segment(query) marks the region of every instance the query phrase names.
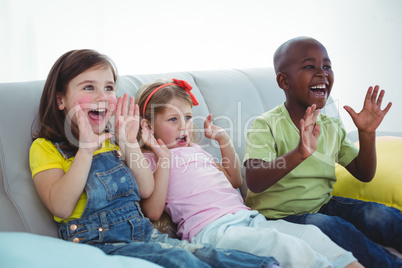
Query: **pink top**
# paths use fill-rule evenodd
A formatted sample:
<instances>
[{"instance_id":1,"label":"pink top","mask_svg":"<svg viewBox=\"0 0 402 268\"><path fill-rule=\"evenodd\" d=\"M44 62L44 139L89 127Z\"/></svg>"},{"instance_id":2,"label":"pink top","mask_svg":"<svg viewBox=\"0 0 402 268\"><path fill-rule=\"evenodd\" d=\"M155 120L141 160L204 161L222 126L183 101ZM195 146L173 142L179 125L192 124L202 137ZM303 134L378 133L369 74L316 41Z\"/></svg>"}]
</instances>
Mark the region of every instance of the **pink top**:
<instances>
[{"instance_id":1,"label":"pink top","mask_svg":"<svg viewBox=\"0 0 402 268\"><path fill-rule=\"evenodd\" d=\"M178 234L184 239L189 241L193 237L207 225L217 219L227 214L236 212L243 209L250 209L244 203L240 194L229 182L223 172L219 171L212 156L196 144L191 147L182 147L171 149L171 165L169 183L165 211L171 216L173 221L178 225ZM152 171L155 171L157 160L153 153L145 153L144 155L150 164Z\"/></svg>"}]
</instances>

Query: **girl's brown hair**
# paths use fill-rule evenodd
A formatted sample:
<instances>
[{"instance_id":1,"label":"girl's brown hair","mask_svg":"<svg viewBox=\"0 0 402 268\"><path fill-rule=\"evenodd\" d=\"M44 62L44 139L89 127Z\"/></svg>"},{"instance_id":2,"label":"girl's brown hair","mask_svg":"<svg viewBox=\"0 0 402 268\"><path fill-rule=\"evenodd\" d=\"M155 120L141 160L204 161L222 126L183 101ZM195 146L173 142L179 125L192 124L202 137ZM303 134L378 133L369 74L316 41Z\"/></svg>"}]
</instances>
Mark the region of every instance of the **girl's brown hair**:
<instances>
[{"instance_id":1,"label":"girl's brown hair","mask_svg":"<svg viewBox=\"0 0 402 268\"><path fill-rule=\"evenodd\" d=\"M94 50L86 49L80 50L73 50L65 53L57 60L51 69L46 80L40 102L39 107L39 112L38 117L40 125L39 129L36 133L32 133L33 139L40 138L44 138L53 142L63 142L63 147L68 150L77 152L78 148L70 142L66 136L66 132L64 126L66 117L65 112L58 109L57 96L65 96L70 81L80 74L93 67L106 67L111 69L115 83L117 79L117 70L112 60L105 55L101 54ZM78 137L78 133L74 133Z\"/></svg>"},{"instance_id":2,"label":"girl's brown hair","mask_svg":"<svg viewBox=\"0 0 402 268\"><path fill-rule=\"evenodd\" d=\"M169 85L162 88L155 92L146 104L145 113L144 112L144 106L147 99L150 94L157 88L166 84L173 83L173 80L159 79L151 83L142 85L138 90L136 96L136 102L139 106L140 113L140 117L149 121L149 122L153 122L155 116L163 112L166 106L172 99L176 97L184 100L190 104L193 108L193 103L191 98L189 94L182 88L177 85ZM193 135L192 141L195 142L200 139L199 135L195 138L195 136ZM137 139L141 141L141 131L139 131ZM141 142L143 148L148 149L143 142ZM193 126L194 129L198 129L194 124ZM194 131L193 134L198 134L200 133Z\"/></svg>"}]
</instances>

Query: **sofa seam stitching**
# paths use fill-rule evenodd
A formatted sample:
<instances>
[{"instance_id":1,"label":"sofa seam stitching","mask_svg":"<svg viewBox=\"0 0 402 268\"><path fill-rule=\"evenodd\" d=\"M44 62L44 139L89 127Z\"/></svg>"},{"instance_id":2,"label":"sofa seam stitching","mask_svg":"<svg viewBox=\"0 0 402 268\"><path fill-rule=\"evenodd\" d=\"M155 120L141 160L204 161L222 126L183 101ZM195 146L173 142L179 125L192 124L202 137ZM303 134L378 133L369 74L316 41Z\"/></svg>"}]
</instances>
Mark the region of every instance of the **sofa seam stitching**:
<instances>
[{"instance_id":1,"label":"sofa seam stitching","mask_svg":"<svg viewBox=\"0 0 402 268\"><path fill-rule=\"evenodd\" d=\"M262 104L264 108L264 111L267 111L268 108L265 103L265 98L264 98L260 92L259 88L255 81L245 72L239 69L233 69L233 70L243 74L253 85L255 90L260 98L260 100L264 100L264 101L261 101Z\"/></svg>"}]
</instances>

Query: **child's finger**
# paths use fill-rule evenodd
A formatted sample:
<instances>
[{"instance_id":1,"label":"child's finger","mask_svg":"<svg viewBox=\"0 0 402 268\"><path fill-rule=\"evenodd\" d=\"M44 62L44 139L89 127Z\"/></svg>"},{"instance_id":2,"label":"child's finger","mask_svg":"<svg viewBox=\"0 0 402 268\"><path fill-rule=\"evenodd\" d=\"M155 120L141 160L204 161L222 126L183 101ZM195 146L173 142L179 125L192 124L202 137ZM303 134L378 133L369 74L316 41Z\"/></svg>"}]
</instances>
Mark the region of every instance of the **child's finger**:
<instances>
[{"instance_id":1,"label":"child's finger","mask_svg":"<svg viewBox=\"0 0 402 268\"><path fill-rule=\"evenodd\" d=\"M141 129L141 134L143 142L147 145L149 145L149 134L146 129Z\"/></svg>"},{"instance_id":2,"label":"child's finger","mask_svg":"<svg viewBox=\"0 0 402 268\"><path fill-rule=\"evenodd\" d=\"M112 103L111 102L108 106L108 108L112 113L112 115L114 115L116 111L118 98L116 98L116 104Z\"/></svg>"},{"instance_id":3,"label":"child's finger","mask_svg":"<svg viewBox=\"0 0 402 268\"><path fill-rule=\"evenodd\" d=\"M377 97L379 89L379 86L377 85L374 87L374 91L373 89L371 96L371 101L372 103L376 103L377 101Z\"/></svg>"},{"instance_id":4,"label":"child's finger","mask_svg":"<svg viewBox=\"0 0 402 268\"><path fill-rule=\"evenodd\" d=\"M151 129L148 127L144 128L142 128L141 133L144 134L142 135L148 139L146 140L151 140L151 139L153 136Z\"/></svg>"},{"instance_id":5,"label":"child's finger","mask_svg":"<svg viewBox=\"0 0 402 268\"><path fill-rule=\"evenodd\" d=\"M128 113L128 106L129 98L128 94L124 94L122 108L122 113L123 115L127 115Z\"/></svg>"},{"instance_id":6,"label":"child's finger","mask_svg":"<svg viewBox=\"0 0 402 268\"><path fill-rule=\"evenodd\" d=\"M313 131L313 135L316 137L318 137L320 132L321 126L318 124L316 124Z\"/></svg>"},{"instance_id":7,"label":"child's finger","mask_svg":"<svg viewBox=\"0 0 402 268\"><path fill-rule=\"evenodd\" d=\"M305 114L303 118L306 121L304 122L306 126L313 124L315 124L317 116L318 116L319 112L319 110L316 110L316 106L314 103L313 105L308 107L306 110Z\"/></svg>"},{"instance_id":8,"label":"child's finger","mask_svg":"<svg viewBox=\"0 0 402 268\"><path fill-rule=\"evenodd\" d=\"M212 113L210 113L207 117L204 122L204 128L208 128L211 124L212 120Z\"/></svg>"},{"instance_id":9,"label":"child's finger","mask_svg":"<svg viewBox=\"0 0 402 268\"><path fill-rule=\"evenodd\" d=\"M148 137L149 132L149 128L147 127L143 127L141 130L142 136L146 137L147 135Z\"/></svg>"},{"instance_id":10,"label":"child's finger","mask_svg":"<svg viewBox=\"0 0 402 268\"><path fill-rule=\"evenodd\" d=\"M129 109L128 114L130 115L134 115L135 110L135 106L134 97L130 97L129 105Z\"/></svg>"},{"instance_id":11,"label":"child's finger","mask_svg":"<svg viewBox=\"0 0 402 268\"><path fill-rule=\"evenodd\" d=\"M365 101L369 102L371 99L373 88L374 87L370 86L367 91L365 98Z\"/></svg>"},{"instance_id":12,"label":"child's finger","mask_svg":"<svg viewBox=\"0 0 402 268\"><path fill-rule=\"evenodd\" d=\"M356 117L354 116L357 116L357 114L354 110L354 109L349 106L345 105L344 108L349 114L352 118L352 119Z\"/></svg>"},{"instance_id":13,"label":"child's finger","mask_svg":"<svg viewBox=\"0 0 402 268\"><path fill-rule=\"evenodd\" d=\"M77 114L79 110L83 110L82 109L81 105L77 102L74 102L73 111L74 109L74 114Z\"/></svg>"},{"instance_id":14,"label":"child's finger","mask_svg":"<svg viewBox=\"0 0 402 268\"><path fill-rule=\"evenodd\" d=\"M381 106L382 102L385 92L384 90L381 90L377 100L376 99L376 103L380 108Z\"/></svg>"},{"instance_id":15,"label":"child's finger","mask_svg":"<svg viewBox=\"0 0 402 268\"><path fill-rule=\"evenodd\" d=\"M151 129L149 123L149 122L144 119L142 120L141 121L141 125L142 129L151 131Z\"/></svg>"},{"instance_id":16,"label":"child's finger","mask_svg":"<svg viewBox=\"0 0 402 268\"><path fill-rule=\"evenodd\" d=\"M75 115L76 113L78 125L79 130L84 128L82 127L84 127L86 122L85 123L85 119L84 112L79 108L75 108L76 110Z\"/></svg>"},{"instance_id":17,"label":"child's finger","mask_svg":"<svg viewBox=\"0 0 402 268\"><path fill-rule=\"evenodd\" d=\"M318 109L314 111L313 118L313 122L316 123L317 118L320 112L320 109Z\"/></svg>"},{"instance_id":18,"label":"child's finger","mask_svg":"<svg viewBox=\"0 0 402 268\"><path fill-rule=\"evenodd\" d=\"M75 114L72 116L76 116L77 120L77 124L79 125L85 123L85 118L87 122L89 120L84 116L84 112L83 112L82 108L78 102L74 102L73 113Z\"/></svg>"},{"instance_id":19,"label":"child's finger","mask_svg":"<svg viewBox=\"0 0 402 268\"><path fill-rule=\"evenodd\" d=\"M82 141L83 137L92 132L92 128L91 127L88 119L85 115L84 111L82 109L78 104L74 109L76 109L75 115L77 118L77 125L79 133L79 138L80 142Z\"/></svg>"},{"instance_id":20,"label":"child's finger","mask_svg":"<svg viewBox=\"0 0 402 268\"><path fill-rule=\"evenodd\" d=\"M303 141L304 137L304 136L305 120L303 119L301 119L299 125L299 129L300 127L299 131L300 137L300 141Z\"/></svg>"},{"instance_id":21,"label":"child's finger","mask_svg":"<svg viewBox=\"0 0 402 268\"><path fill-rule=\"evenodd\" d=\"M115 114L115 116L120 116L121 114L122 107L123 97L119 97L117 103Z\"/></svg>"},{"instance_id":22,"label":"child's finger","mask_svg":"<svg viewBox=\"0 0 402 268\"><path fill-rule=\"evenodd\" d=\"M392 102L389 102L385 109L382 111L386 113L384 114L388 113L388 112L390 109L392 105Z\"/></svg>"},{"instance_id":23,"label":"child's finger","mask_svg":"<svg viewBox=\"0 0 402 268\"><path fill-rule=\"evenodd\" d=\"M161 139L157 139L157 142L161 148L167 148L165 144Z\"/></svg>"},{"instance_id":24,"label":"child's finger","mask_svg":"<svg viewBox=\"0 0 402 268\"><path fill-rule=\"evenodd\" d=\"M310 105L306 110L304 117L305 118L309 117L311 115L312 111L312 107Z\"/></svg>"},{"instance_id":25,"label":"child's finger","mask_svg":"<svg viewBox=\"0 0 402 268\"><path fill-rule=\"evenodd\" d=\"M134 117L135 121L140 122L140 117L139 106L140 105L136 104L134 106Z\"/></svg>"}]
</instances>

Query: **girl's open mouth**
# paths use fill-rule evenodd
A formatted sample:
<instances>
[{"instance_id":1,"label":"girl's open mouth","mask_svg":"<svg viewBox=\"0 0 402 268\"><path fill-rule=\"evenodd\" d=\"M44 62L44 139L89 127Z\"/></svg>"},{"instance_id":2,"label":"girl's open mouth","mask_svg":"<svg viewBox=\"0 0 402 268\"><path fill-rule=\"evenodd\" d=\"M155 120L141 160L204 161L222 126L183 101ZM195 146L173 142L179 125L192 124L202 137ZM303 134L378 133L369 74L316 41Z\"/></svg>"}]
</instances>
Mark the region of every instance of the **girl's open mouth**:
<instances>
[{"instance_id":1,"label":"girl's open mouth","mask_svg":"<svg viewBox=\"0 0 402 268\"><path fill-rule=\"evenodd\" d=\"M96 123L102 123L104 121L106 113L107 113L107 109L103 108L99 109L95 109L88 112L88 116L90 120Z\"/></svg>"},{"instance_id":2,"label":"girl's open mouth","mask_svg":"<svg viewBox=\"0 0 402 268\"><path fill-rule=\"evenodd\" d=\"M180 145L186 144L187 142L187 137L188 136L184 135L179 137L176 139L176 142Z\"/></svg>"}]
</instances>

